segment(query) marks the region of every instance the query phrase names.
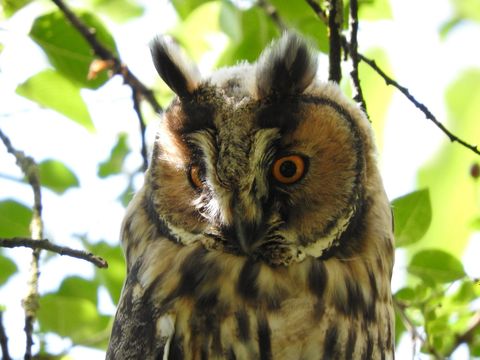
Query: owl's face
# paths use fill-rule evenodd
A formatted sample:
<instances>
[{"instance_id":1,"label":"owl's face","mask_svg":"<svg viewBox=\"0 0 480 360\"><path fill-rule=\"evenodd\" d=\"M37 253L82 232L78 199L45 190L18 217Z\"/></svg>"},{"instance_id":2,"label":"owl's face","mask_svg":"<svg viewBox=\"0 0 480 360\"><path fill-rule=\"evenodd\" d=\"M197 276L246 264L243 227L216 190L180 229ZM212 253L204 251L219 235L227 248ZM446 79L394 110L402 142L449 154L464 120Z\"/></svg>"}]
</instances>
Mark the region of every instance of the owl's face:
<instances>
[{"instance_id":1,"label":"owl's face","mask_svg":"<svg viewBox=\"0 0 480 360\"><path fill-rule=\"evenodd\" d=\"M182 59L176 48L159 39L153 44L152 51L156 68L163 79L177 95L165 113L157 139L147 181L151 183L153 204L163 223L175 239L186 246L201 241L206 248L261 260L271 265L287 265L301 260L307 255L318 257L331 253L343 242L350 241L359 226L359 220L366 205L367 174L375 171L369 124L359 109L344 98L334 84L321 84L315 81L316 59L303 42L293 35L286 35L262 54L257 62L220 70L202 81L195 68Z\"/></svg>"}]
</instances>

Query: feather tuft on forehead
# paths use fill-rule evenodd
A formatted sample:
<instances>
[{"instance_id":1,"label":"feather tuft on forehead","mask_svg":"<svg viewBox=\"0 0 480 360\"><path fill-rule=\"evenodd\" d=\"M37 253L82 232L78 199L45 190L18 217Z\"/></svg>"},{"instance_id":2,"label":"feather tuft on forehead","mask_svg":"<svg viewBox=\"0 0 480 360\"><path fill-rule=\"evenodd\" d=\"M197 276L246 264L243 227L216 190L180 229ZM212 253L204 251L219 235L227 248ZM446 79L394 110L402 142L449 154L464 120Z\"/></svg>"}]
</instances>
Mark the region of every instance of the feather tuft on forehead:
<instances>
[{"instance_id":1,"label":"feather tuft on forehead","mask_svg":"<svg viewBox=\"0 0 480 360\"><path fill-rule=\"evenodd\" d=\"M181 98L189 98L200 84L201 78L198 68L184 56L181 50L173 40L167 37L157 37L152 42L150 47L155 68L165 83Z\"/></svg>"},{"instance_id":2,"label":"feather tuft on forehead","mask_svg":"<svg viewBox=\"0 0 480 360\"><path fill-rule=\"evenodd\" d=\"M257 63L256 73L258 98L263 98L272 95L289 95L300 94L311 84L315 77L317 70L317 58L304 41L298 35L291 33L284 33L281 39L272 43L261 55Z\"/></svg>"}]
</instances>

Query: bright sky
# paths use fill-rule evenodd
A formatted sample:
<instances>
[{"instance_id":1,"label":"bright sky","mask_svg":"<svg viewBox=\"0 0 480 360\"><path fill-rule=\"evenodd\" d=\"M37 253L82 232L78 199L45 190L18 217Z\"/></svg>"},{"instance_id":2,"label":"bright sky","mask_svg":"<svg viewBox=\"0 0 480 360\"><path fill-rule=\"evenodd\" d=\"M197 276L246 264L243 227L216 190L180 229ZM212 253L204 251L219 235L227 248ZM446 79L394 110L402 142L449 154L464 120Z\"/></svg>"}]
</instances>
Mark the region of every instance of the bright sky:
<instances>
[{"instance_id":1,"label":"bright sky","mask_svg":"<svg viewBox=\"0 0 480 360\"><path fill-rule=\"evenodd\" d=\"M115 78L97 92L85 91L81 93L88 104L97 132L93 135L58 114L44 109L14 94L17 85L46 66L45 56L27 37L31 22L41 4L35 3L10 21L0 24L0 42L6 43L4 51L0 56L0 127L11 139L14 146L41 161L48 158L55 158L69 165L80 179L81 189L69 191L60 197L47 190L43 191L44 219L46 227L46 236L63 245L79 248L80 244L71 237L71 233L88 234L90 239L106 240L113 244L118 242L118 231L124 210L115 200L126 185L125 178L115 177L100 181L96 176L97 164L107 158L119 132L128 132L130 145L134 149L139 149L137 120L131 106L129 89L122 84L121 78ZM361 51L376 46L386 50L396 79L411 90L440 119L445 119L444 89L462 69L477 66L480 58L480 47L472 46L480 37L480 28L470 25L461 26L443 41L439 40L438 29L448 19L451 12L448 0L391 0L395 20L360 24L359 41ZM399 94L395 93L390 109L384 136L384 149L381 159L381 168L388 195L392 199L414 190L417 168L430 157L444 136ZM164 31L174 24L175 14L167 8L165 0L153 2L144 1L147 11L143 18L125 26L112 25L122 58L135 74L148 85L152 85L157 77L151 64L148 43L153 36ZM16 358L22 357L24 349L23 312L19 302L25 293L31 251L17 249L4 251L16 259L21 271L0 292L0 303L5 304L8 310L5 315L11 354ZM41 266L40 289L42 293L54 290L65 276L76 274L88 277L93 275L92 266L82 261L57 256ZM0 200L13 197L28 205L32 203L32 192L28 186L0 178ZM10 155L0 146L0 174L20 178L21 174ZM103 352L74 348L71 354L74 359L104 359ZM398 288L403 281L399 275L405 265L399 253L393 288ZM406 340L399 349L398 358L411 358L411 344ZM106 294L101 294L102 312L113 314L114 309ZM470 275L480 276L480 269L473 259L464 263ZM69 345L66 341L51 336L52 350L59 350ZM138 153L128 159L128 165L133 169L141 162ZM155 128L154 123L146 133L151 144ZM480 249L471 247L469 253L480 254ZM456 355L457 359L466 358L460 349Z\"/></svg>"}]
</instances>

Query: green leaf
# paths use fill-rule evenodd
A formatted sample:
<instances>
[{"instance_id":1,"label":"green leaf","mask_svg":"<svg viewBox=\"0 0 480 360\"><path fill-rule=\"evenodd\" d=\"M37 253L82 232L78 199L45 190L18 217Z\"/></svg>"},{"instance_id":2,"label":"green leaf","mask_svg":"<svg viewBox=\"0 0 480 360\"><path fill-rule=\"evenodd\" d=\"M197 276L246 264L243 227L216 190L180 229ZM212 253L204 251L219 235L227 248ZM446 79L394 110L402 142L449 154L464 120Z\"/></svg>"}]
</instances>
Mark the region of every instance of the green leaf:
<instances>
[{"instance_id":1,"label":"green leaf","mask_svg":"<svg viewBox=\"0 0 480 360\"><path fill-rule=\"evenodd\" d=\"M31 38L43 49L52 65L61 73L81 86L92 89L96 89L102 85L109 79L105 72L98 74L97 78L92 80L87 79L90 65L95 58L91 47L87 42L71 24L65 17L61 11L57 10L37 18L34 22L30 32ZM95 35L98 41L115 54L117 54L116 45L113 38L106 28L98 18L90 12L82 11L76 11L76 15L89 27L95 30ZM62 96L63 100L67 96Z\"/></svg>"},{"instance_id":2,"label":"green leaf","mask_svg":"<svg viewBox=\"0 0 480 360\"><path fill-rule=\"evenodd\" d=\"M240 60L246 60L251 62L257 59L264 48L271 42L273 38L278 37L279 31L266 16L262 10L254 6L253 8L239 12L242 33L236 41L232 40L218 61L217 66L234 65Z\"/></svg>"},{"instance_id":3,"label":"green leaf","mask_svg":"<svg viewBox=\"0 0 480 360\"><path fill-rule=\"evenodd\" d=\"M90 301L83 298L78 298L52 293L40 297L39 304L38 318L40 325L41 332L53 332L63 337L69 337L75 344L104 347L108 337L110 317L98 314L95 304Z\"/></svg>"},{"instance_id":4,"label":"green leaf","mask_svg":"<svg viewBox=\"0 0 480 360\"><path fill-rule=\"evenodd\" d=\"M359 19L364 20L375 20L392 19L392 12L389 0L359 0Z\"/></svg>"},{"instance_id":5,"label":"green leaf","mask_svg":"<svg viewBox=\"0 0 480 360\"><path fill-rule=\"evenodd\" d=\"M456 304L465 305L472 301L477 297L475 293L475 287L476 287L480 286L470 279L467 279L461 283L457 291L453 294L452 298L452 302Z\"/></svg>"},{"instance_id":6,"label":"green leaf","mask_svg":"<svg viewBox=\"0 0 480 360\"><path fill-rule=\"evenodd\" d=\"M171 2L181 19L184 20L189 16L191 12L195 10L196 8L205 3L211 1L209 0L171 0Z\"/></svg>"},{"instance_id":7,"label":"green leaf","mask_svg":"<svg viewBox=\"0 0 480 360\"><path fill-rule=\"evenodd\" d=\"M73 120L90 131L94 131L94 127L87 108L80 94L80 87L68 80L59 73L51 69L47 69L35 75L17 87L16 92L20 95L39 104L40 105L54 110Z\"/></svg>"},{"instance_id":8,"label":"green leaf","mask_svg":"<svg viewBox=\"0 0 480 360\"><path fill-rule=\"evenodd\" d=\"M171 31L171 35L177 40L188 53L191 58L198 61L209 51L213 49L211 38L213 36L218 36L220 31L220 26L219 21L220 17L221 5L221 1L210 1L195 8L188 16L185 20Z\"/></svg>"},{"instance_id":9,"label":"green leaf","mask_svg":"<svg viewBox=\"0 0 480 360\"><path fill-rule=\"evenodd\" d=\"M121 133L118 137L117 142L111 151L109 158L103 162L99 164L98 173L98 177L104 178L111 175L115 175L121 173L123 166L124 161L130 150L127 143L127 133Z\"/></svg>"},{"instance_id":10,"label":"green leaf","mask_svg":"<svg viewBox=\"0 0 480 360\"><path fill-rule=\"evenodd\" d=\"M472 163L478 160L478 156L460 146L452 145L445 136L442 147L432 160L419 171L418 179L419 187L428 187L430 191L431 203L434 210L431 226L422 241L414 245L416 247L432 247L441 248L458 256L462 254L474 230L471 226L471 221L478 216L478 189L475 185L469 173ZM446 95L449 122L445 124L454 134L471 143L480 143L480 122L477 117L480 112L480 69L465 71L460 77L449 86Z\"/></svg>"},{"instance_id":11,"label":"green leaf","mask_svg":"<svg viewBox=\"0 0 480 360\"><path fill-rule=\"evenodd\" d=\"M132 179L130 179L130 180L127 187L126 188L121 194L119 197L119 199L122 205L125 207L129 204L132 199L134 195L135 190L132 183Z\"/></svg>"},{"instance_id":12,"label":"green leaf","mask_svg":"<svg viewBox=\"0 0 480 360\"><path fill-rule=\"evenodd\" d=\"M17 272L18 269L14 261L0 254L0 286L1 286L7 282L10 276Z\"/></svg>"},{"instance_id":13,"label":"green leaf","mask_svg":"<svg viewBox=\"0 0 480 360\"><path fill-rule=\"evenodd\" d=\"M109 293L114 304L117 304L120 297L121 290L126 276L126 270L124 257L120 246L112 246L103 241L95 244L90 244L84 238L83 240L84 246L90 251L98 256L100 256L106 260L109 265L108 270L102 269L95 269L95 277L100 284L104 285Z\"/></svg>"},{"instance_id":14,"label":"green leaf","mask_svg":"<svg viewBox=\"0 0 480 360\"><path fill-rule=\"evenodd\" d=\"M271 2L277 10L280 16L289 26L294 28L298 31L305 37L316 44L317 48L324 53L328 53L329 47L328 33L326 24L322 22L307 3L306 1L296 1L272 0ZM325 10L325 4L321 4Z\"/></svg>"},{"instance_id":15,"label":"green leaf","mask_svg":"<svg viewBox=\"0 0 480 360\"><path fill-rule=\"evenodd\" d=\"M42 185L46 187L59 194L63 194L67 189L74 187L78 187L79 183L78 179L74 173L65 165L60 161L49 159L51 160L46 160L40 163L39 166L40 181Z\"/></svg>"},{"instance_id":16,"label":"green leaf","mask_svg":"<svg viewBox=\"0 0 480 360\"><path fill-rule=\"evenodd\" d=\"M397 247L407 246L420 240L429 228L431 221L431 207L429 193L428 189L425 189L413 192L392 201L392 205L394 216L395 226L395 230L394 234Z\"/></svg>"},{"instance_id":17,"label":"green leaf","mask_svg":"<svg viewBox=\"0 0 480 360\"><path fill-rule=\"evenodd\" d=\"M480 218L475 218L471 223L471 227L476 230L480 230Z\"/></svg>"},{"instance_id":18,"label":"green leaf","mask_svg":"<svg viewBox=\"0 0 480 360\"><path fill-rule=\"evenodd\" d=\"M139 17L143 14L145 9L137 2L129 0L89 0L93 9L97 12L104 13L114 20L118 22L122 23L133 18Z\"/></svg>"},{"instance_id":19,"label":"green leaf","mask_svg":"<svg viewBox=\"0 0 480 360\"><path fill-rule=\"evenodd\" d=\"M404 325L403 320L397 309L395 309L395 344L398 345L400 341L403 334L404 333L406 332L406 329Z\"/></svg>"},{"instance_id":20,"label":"green leaf","mask_svg":"<svg viewBox=\"0 0 480 360\"><path fill-rule=\"evenodd\" d=\"M97 295L98 291L98 283L94 280L90 280L77 276L69 276L71 277L64 278L58 290L57 294L67 297L75 298L79 298L87 300L94 304L97 304L98 299Z\"/></svg>"},{"instance_id":21,"label":"green leaf","mask_svg":"<svg viewBox=\"0 0 480 360\"><path fill-rule=\"evenodd\" d=\"M454 12L456 13L456 17L470 20L480 22L480 5L478 0L450 0L454 8Z\"/></svg>"},{"instance_id":22,"label":"green leaf","mask_svg":"<svg viewBox=\"0 0 480 360\"><path fill-rule=\"evenodd\" d=\"M0 201L0 237L4 238L19 237L30 237L30 232L29 228L32 217L32 210L25 206L13 200Z\"/></svg>"},{"instance_id":23,"label":"green leaf","mask_svg":"<svg viewBox=\"0 0 480 360\"><path fill-rule=\"evenodd\" d=\"M412 274L417 276L430 283L437 283L435 282L446 283L460 279L466 275L462 263L452 255L444 251L438 250L422 250L414 255L409 264L407 270Z\"/></svg>"},{"instance_id":24,"label":"green leaf","mask_svg":"<svg viewBox=\"0 0 480 360\"><path fill-rule=\"evenodd\" d=\"M0 11L5 17L9 17L13 15L19 10L23 8L25 6L33 1L34 0L1 0L0 3Z\"/></svg>"},{"instance_id":25,"label":"green leaf","mask_svg":"<svg viewBox=\"0 0 480 360\"><path fill-rule=\"evenodd\" d=\"M409 302L413 301L416 297L415 295L415 291L412 288L406 287L399 290L395 293L395 298L400 301L405 302Z\"/></svg>"}]
</instances>

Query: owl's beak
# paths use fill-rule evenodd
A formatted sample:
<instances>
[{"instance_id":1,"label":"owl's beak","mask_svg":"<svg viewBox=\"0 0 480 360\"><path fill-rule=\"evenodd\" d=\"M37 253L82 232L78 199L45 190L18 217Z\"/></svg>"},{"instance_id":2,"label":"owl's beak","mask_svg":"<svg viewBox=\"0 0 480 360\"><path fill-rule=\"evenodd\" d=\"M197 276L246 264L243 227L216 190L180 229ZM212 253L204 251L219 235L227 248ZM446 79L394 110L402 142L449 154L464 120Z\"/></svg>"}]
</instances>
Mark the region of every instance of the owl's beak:
<instances>
[{"instance_id":1,"label":"owl's beak","mask_svg":"<svg viewBox=\"0 0 480 360\"><path fill-rule=\"evenodd\" d=\"M265 234L265 225L263 221L254 221L247 219L243 216L238 213L234 218L233 223L235 236L235 240L237 241L239 246L243 253L247 254L251 254L256 247L255 245L258 240L262 238Z\"/></svg>"}]
</instances>

